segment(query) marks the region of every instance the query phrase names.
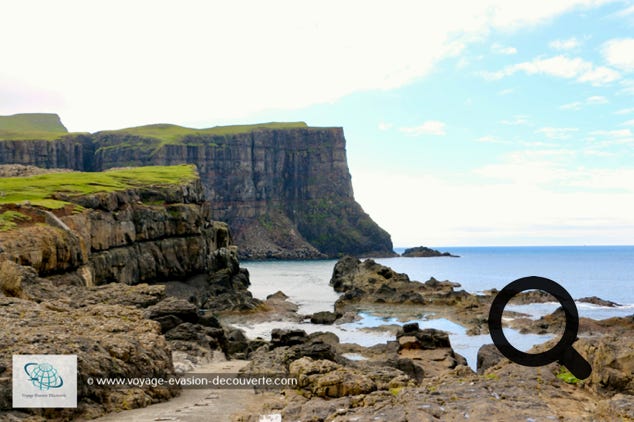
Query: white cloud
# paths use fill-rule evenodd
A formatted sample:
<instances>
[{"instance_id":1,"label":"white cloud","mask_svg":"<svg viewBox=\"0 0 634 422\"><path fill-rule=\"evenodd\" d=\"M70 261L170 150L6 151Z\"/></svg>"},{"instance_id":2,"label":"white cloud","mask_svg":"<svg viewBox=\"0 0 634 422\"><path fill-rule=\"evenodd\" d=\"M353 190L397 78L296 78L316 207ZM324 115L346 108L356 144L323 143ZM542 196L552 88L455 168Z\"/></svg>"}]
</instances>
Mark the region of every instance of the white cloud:
<instances>
[{"instance_id":1,"label":"white cloud","mask_svg":"<svg viewBox=\"0 0 634 422\"><path fill-rule=\"evenodd\" d=\"M380 122L378 125L378 129L382 131L386 131L392 128L393 126L393 124L384 122Z\"/></svg>"},{"instance_id":2,"label":"white cloud","mask_svg":"<svg viewBox=\"0 0 634 422\"><path fill-rule=\"evenodd\" d=\"M621 109L615 112L615 114L622 115L634 113L634 107L630 108Z\"/></svg>"},{"instance_id":3,"label":"white cloud","mask_svg":"<svg viewBox=\"0 0 634 422\"><path fill-rule=\"evenodd\" d=\"M500 121L501 124L513 126L521 125L525 125L529 123L526 115L516 115L511 119L505 119Z\"/></svg>"},{"instance_id":4,"label":"white cloud","mask_svg":"<svg viewBox=\"0 0 634 422\"><path fill-rule=\"evenodd\" d=\"M0 3L0 39L5 40L2 46L2 80L14 86L26 86L29 92L52 91L49 96L58 100L30 96L13 103L0 105L0 114L55 108L71 130L94 130L161 121L205 125L241 121L265 110L302 108L313 104L330 102L355 92L371 90L387 90L402 86L427 75L440 60L458 55L472 42L480 42L494 30L510 31L546 22L563 13L601 5L603 0L546 0L529 2L516 0L448 1L432 5L416 0L406 0L395 4L362 0L306 2L291 0L213 2L198 0L179 2L160 0L97 0L89 2L81 0L38 1L33 0L7 0Z\"/></svg>"},{"instance_id":5,"label":"white cloud","mask_svg":"<svg viewBox=\"0 0 634 422\"><path fill-rule=\"evenodd\" d=\"M491 45L491 51L496 54L507 55L513 55L517 53L517 49L513 47L507 46L502 45L498 43L495 43Z\"/></svg>"},{"instance_id":6,"label":"white cloud","mask_svg":"<svg viewBox=\"0 0 634 422\"><path fill-rule=\"evenodd\" d=\"M489 72L482 75L487 79L492 80L498 80L512 75L520 71L530 75L534 75L543 74L566 79L575 79L580 82L586 82L597 86L606 84L620 79L620 75L616 70L601 66L597 66L580 58L571 58L561 55L548 58L537 58L529 62L523 62L512 65L496 72Z\"/></svg>"},{"instance_id":7,"label":"white cloud","mask_svg":"<svg viewBox=\"0 0 634 422\"><path fill-rule=\"evenodd\" d=\"M504 96L512 94L515 90L512 88L509 88L505 89L498 91L498 95Z\"/></svg>"},{"instance_id":8,"label":"white cloud","mask_svg":"<svg viewBox=\"0 0 634 422\"><path fill-rule=\"evenodd\" d=\"M486 135L476 139L477 142L487 143L502 144L507 144L510 142L502 140L494 136L490 135Z\"/></svg>"},{"instance_id":9,"label":"white cloud","mask_svg":"<svg viewBox=\"0 0 634 422\"><path fill-rule=\"evenodd\" d=\"M542 127L534 132L539 133L545 135L547 138L559 140L568 139L572 136L572 134L580 130L577 128L566 128L546 127Z\"/></svg>"},{"instance_id":10,"label":"white cloud","mask_svg":"<svg viewBox=\"0 0 634 422\"><path fill-rule=\"evenodd\" d=\"M634 71L634 38L625 38L623 39L613 39L603 44L602 49L602 53L605 59L609 64L626 72L630 72Z\"/></svg>"},{"instance_id":11,"label":"white cloud","mask_svg":"<svg viewBox=\"0 0 634 422\"><path fill-rule=\"evenodd\" d=\"M577 102L573 102L562 105L559 108L563 110L579 110L583 107L584 103L585 102L575 101Z\"/></svg>"},{"instance_id":12,"label":"white cloud","mask_svg":"<svg viewBox=\"0 0 634 422\"><path fill-rule=\"evenodd\" d=\"M621 83L621 88L619 92L621 94L630 95L634 95L634 80L622 80Z\"/></svg>"},{"instance_id":13,"label":"white cloud","mask_svg":"<svg viewBox=\"0 0 634 422\"><path fill-rule=\"evenodd\" d=\"M439 121L429 120L418 126L412 127L404 127L400 128L400 131L408 135L414 136L427 135L432 135L441 136L446 134L445 129L445 123Z\"/></svg>"},{"instance_id":14,"label":"white cloud","mask_svg":"<svg viewBox=\"0 0 634 422\"><path fill-rule=\"evenodd\" d=\"M634 143L634 135L630 129L612 129L608 130L597 130L589 132L588 140L594 143L594 144L606 147L617 145L629 144Z\"/></svg>"},{"instance_id":15,"label":"white cloud","mask_svg":"<svg viewBox=\"0 0 634 422\"><path fill-rule=\"evenodd\" d=\"M634 119L633 119L626 121L621 124L621 126L634 126Z\"/></svg>"},{"instance_id":16,"label":"white cloud","mask_svg":"<svg viewBox=\"0 0 634 422\"><path fill-rule=\"evenodd\" d=\"M572 38L554 40L549 43L549 45L552 49L559 50L571 50L576 48L580 46L581 42L574 37L570 37Z\"/></svg>"},{"instance_id":17,"label":"white cloud","mask_svg":"<svg viewBox=\"0 0 634 422\"><path fill-rule=\"evenodd\" d=\"M597 105L606 104L609 102L606 97L602 96L591 96L582 101L578 101L565 104L560 106L559 108L565 110L579 110L588 105Z\"/></svg>"},{"instance_id":18,"label":"white cloud","mask_svg":"<svg viewBox=\"0 0 634 422\"><path fill-rule=\"evenodd\" d=\"M602 104L606 104L609 102L606 97L602 96L591 96L586 99L586 104L593 105Z\"/></svg>"},{"instance_id":19,"label":"white cloud","mask_svg":"<svg viewBox=\"0 0 634 422\"><path fill-rule=\"evenodd\" d=\"M622 17L627 17L633 15L634 15L634 5L632 5L616 13L617 16Z\"/></svg>"},{"instance_id":20,"label":"white cloud","mask_svg":"<svg viewBox=\"0 0 634 422\"><path fill-rule=\"evenodd\" d=\"M630 129L618 129L616 130L601 130L591 131L589 135L612 138L623 138L630 137L633 135Z\"/></svg>"}]
</instances>

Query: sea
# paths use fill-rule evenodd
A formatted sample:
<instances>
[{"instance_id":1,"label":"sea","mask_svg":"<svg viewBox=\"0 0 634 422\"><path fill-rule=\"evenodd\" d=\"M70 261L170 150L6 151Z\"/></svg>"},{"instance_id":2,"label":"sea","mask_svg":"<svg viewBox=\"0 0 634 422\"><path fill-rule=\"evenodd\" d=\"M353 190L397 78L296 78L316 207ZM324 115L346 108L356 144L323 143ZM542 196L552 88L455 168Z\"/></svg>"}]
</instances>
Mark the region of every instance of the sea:
<instances>
[{"instance_id":1,"label":"sea","mask_svg":"<svg viewBox=\"0 0 634 422\"><path fill-rule=\"evenodd\" d=\"M525 276L542 276L558 282L576 299L593 296L619 303L615 308L576 302L579 316L601 320L616 316L634 315L634 246L560 246L532 247L434 247L442 251L447 251L460 257L407 258L403 257L375 258L377 262L409 275L412 280L425 281L432 277L459 283L462 289L472 293L479 293L494 288L499 290L512 281ZM339 336L341 342L349 342L367 346L394 340L394 327L409 322L418 322L422 328L435 328L447 331L453 348L467 359L470 366L475 369L478 349L484 344L492 343L489 335L467 335L465 327L443 318L437 318L421 306L420 312L407 320L368 309L361 311L359 320L330 326L284 321L276 321L251 324L247 322L238 325L251 338L269 338L272 328L301 328L308 332L330 331ZM295 303L299 305L299 313L308 315L318 311L331 310L339 295L328 285L336 260L318 260L314 261L248 261L241 264L250 271L251 291L255 297L263 299L275 292L282 291ZM522 334L505 326L504 334L516 348L527 351L533 346L551 339L553 335ZM535 319L554 311L560 304L555 302L509 306L505 309L524 313ZM365 359L362 355L350 355L350 359ZM396 252L404 251L397 247Z\"/></svg>"}]
</instances>

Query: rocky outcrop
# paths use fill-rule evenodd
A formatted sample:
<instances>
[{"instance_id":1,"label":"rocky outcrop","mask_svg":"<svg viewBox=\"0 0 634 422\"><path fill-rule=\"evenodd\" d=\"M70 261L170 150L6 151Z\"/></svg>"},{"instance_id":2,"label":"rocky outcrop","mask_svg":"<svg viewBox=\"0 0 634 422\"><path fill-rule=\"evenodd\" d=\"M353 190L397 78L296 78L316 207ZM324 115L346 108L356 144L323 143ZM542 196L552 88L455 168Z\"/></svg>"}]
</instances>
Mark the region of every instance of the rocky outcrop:
<instances>
[{"instance_id":1,"label":"rocky outcrop","mask_svg":"<svg viewBox=\"0 0 634 422\"><path fill-rule=\"evenodd\" d=\"M252 128L220 135L207 134L203 132L184 135L178 140L167 142L159 138L120 131L91 134L67 134L53 140L2 140L0 135L0 164L12 163L90 171L99 171L114 167L152 165L195 164L199 171L203 187L211 205L210 214L213 219L229 223L242 258L258 259L269 258L317 258L342 254L367 255L375 254L388 255L393 254L390 236L375 223L354 199L346 157L345 140L342 128L291 127L282 129Z\"/></svg>"},{"instance_id":2,"label":"rocky outcrop","mask_svg":"<svg viewBox=\"0 0 634 422\"><path fill-rule=\"evenodd\" d=\"M447 305L453 305L464 300L469 300L470 295L463 290L459 291L453 291L459 284L446 281L439 281L432 278L426 282L411 281L406 274L396 272L390 268L379 264L370 258L362 262L354 257L347 256L340 259L335 265L330 283L334 290L344 294L335 302L335 312L342 314L352 305L364 303L397 304L412 304L416 305L433 303Z\"/></svg>"},{"instance_id":3,"label":"rocky outcrop","mask_svg":"<svg viewBox=\"0 0 634 422\"><path fill-rule=\"evenodd\" d=\"M41 277L74 273L84 280L84 286L116 282L129 284L184 279L190 276L211 271L214 265L214 251L228 246L231 240L227 225L210 221L210 211L199 180L181 185L153 186L67 198L61 193L56 196L83 208L81 212L76 212L72 205L53 213L26 205L19 205L20 212L31 216L31 223L40 221L47 224L30 224L20 229L0 233L0 260L9 260L35 269Z\"/></svg>"},{"instance_id":4,"label":"rocky outcrop","mask_svg":"<svg viewBox=\"0 0 634 422\"><path fill-rule=\"evenodd\" d=\"M74 409L26 409L33 420L67 420L79 416L90 418L112 411L141 407L168 399L178 394L178 388L169 386L116 388L99 386L91 382L96 378L160 377L167 378L174 375L170 345L161 334L159 323L144 318L142 311L127 305L100 303L85 307L69 299L44 300L38 303L31 300L0 296L0 412L14 413L15 420L22 420L26 415L11 410L11 396L12 354L76 354L78 358L78 407ZM113 291L125 296L125 289L110 290L111 299Z\"/></svg>"},{"instance_id":5,"label":"rocky outcrop","mask_svg":"<svg viewBox=\"0 0 634 422\"><path fill-rule=\"evenodd\" d=\"M456 255L454 255L448 252L441 252L437 250L422 246L418 246L420 247L415 247L406 249L401 255L403 257L459 257Z\"/></svg>"},{"instance_id":6,"label":"rocky outcrop","mask_svg":"<svg viewBox=\"0 0 634 422\"><path fill-rule=\"evenodd\" d=\"M298 381L298 388L276 397L267 407L280 414L283 420L325 420L329 421L378 420L410 421L431 420L629 420L634 416L634 396L630 392L631 371L627 341L628 336L622 333L622 343L609 337L597 344L596 339L585 344L581 340L574 346L585 356L589 356L598 367L592 369L594 378L583 381L575 380L558 362L539 368L526 367L515 364L500 356L492 344L481 348L481 369L477 375L463 364L455 354L451 365L442 332L423 330L411 325L403 328L398 339L410 337L406 342L410 347L382 345L381 357L375 357L376 361L345 362L338 359L295 358L284 366L281 353L275 358L271 352L258 351L258 359L265 355L271 359L265 363L279 362L278 371L288 370ZM417 379L407 371L408 366L417 368L425 367L424 376ZM419 354L417 358L407 358L402 355L413 351ZM257 421L257 417L246 415L240 420ZM398 352L399 359L389 358ZM364 355L371 356L366 347ZM391 361L392 366L384 366Z\"/></svg>"}]
</instances>

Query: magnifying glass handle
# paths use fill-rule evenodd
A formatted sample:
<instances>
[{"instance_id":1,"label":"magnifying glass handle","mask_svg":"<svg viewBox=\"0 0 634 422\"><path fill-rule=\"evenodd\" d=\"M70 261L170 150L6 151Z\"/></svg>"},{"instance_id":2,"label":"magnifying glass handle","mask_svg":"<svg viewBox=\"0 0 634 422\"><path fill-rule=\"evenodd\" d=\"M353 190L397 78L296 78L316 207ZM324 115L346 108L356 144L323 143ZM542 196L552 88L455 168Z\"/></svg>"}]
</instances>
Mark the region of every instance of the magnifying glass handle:
<instances>
[{"instance_id":1,"label":"magnifying glass handle","mask_svg":"<svg viewBox=\"0 0 634 422\"><path fill-rule=\"evenodd\" d=\"M591 373L592 369L591 365L571 346L563 353L563 354L559 362L565 366L575 377L579 379L583 379L588 378Z\"/></svg>"}]
</instances>

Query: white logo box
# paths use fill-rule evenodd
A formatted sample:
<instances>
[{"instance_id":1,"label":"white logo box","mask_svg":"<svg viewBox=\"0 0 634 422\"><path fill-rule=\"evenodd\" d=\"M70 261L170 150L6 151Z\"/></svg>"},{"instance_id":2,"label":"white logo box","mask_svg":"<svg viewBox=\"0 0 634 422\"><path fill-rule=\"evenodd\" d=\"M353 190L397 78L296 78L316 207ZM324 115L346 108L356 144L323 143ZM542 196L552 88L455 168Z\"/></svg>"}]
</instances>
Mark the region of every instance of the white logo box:
<instances>
[{"instance_id":1,"label":"white logo box","mask_svg":"<svg viewBox=\"0 0 634 422\"><path fill-rule=\"evenodd\" d=\"M30 354L32 355L13 355L12 404L14 408L77 408L77 355Z\"/></svg>"}]
</instances>

